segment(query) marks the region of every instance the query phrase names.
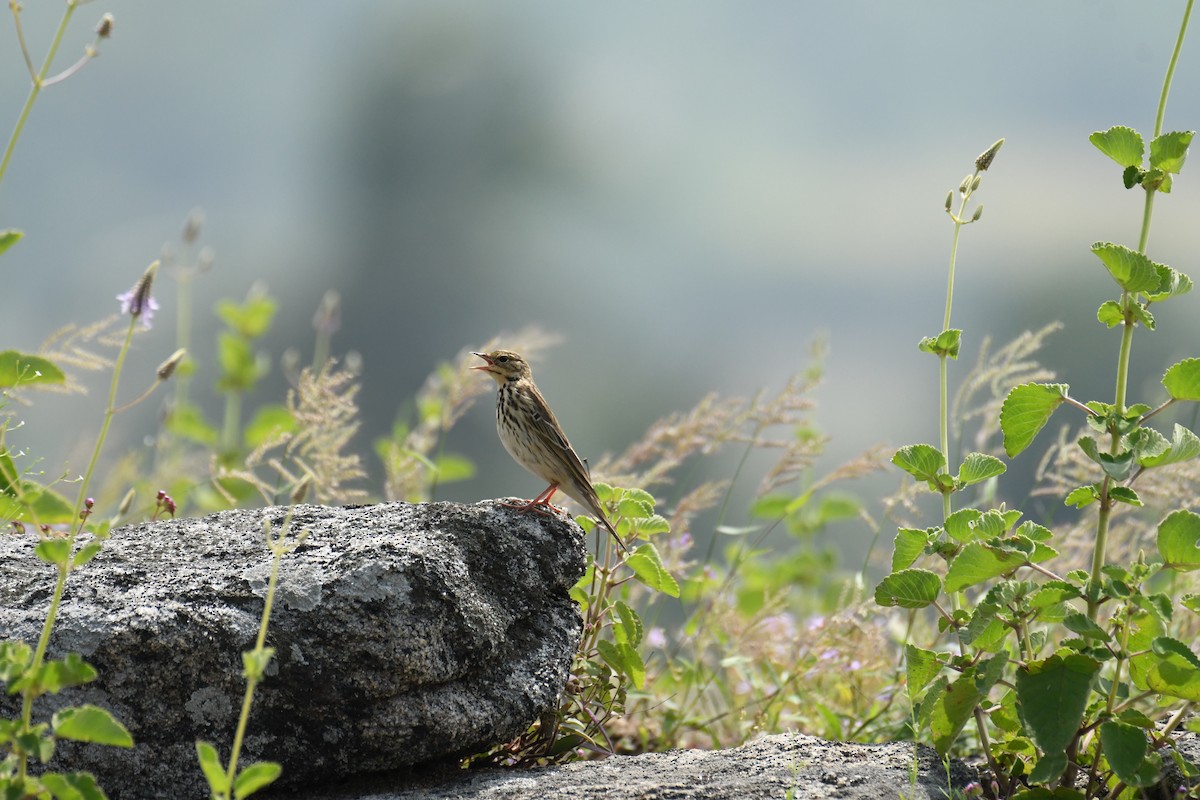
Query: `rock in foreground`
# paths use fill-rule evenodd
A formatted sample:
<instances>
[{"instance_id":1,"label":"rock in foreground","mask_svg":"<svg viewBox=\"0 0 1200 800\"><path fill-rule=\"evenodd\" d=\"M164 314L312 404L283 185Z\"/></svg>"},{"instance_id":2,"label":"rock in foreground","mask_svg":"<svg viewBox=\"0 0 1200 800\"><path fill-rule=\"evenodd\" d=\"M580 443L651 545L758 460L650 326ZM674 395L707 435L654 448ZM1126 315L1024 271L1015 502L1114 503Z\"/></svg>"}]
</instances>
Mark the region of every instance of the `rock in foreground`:
<instances>
[{"instance_id":1,"label":"rock in foreground","mask_svg":"<svg viewBox=\"0 0 1200 800\"><path fill-rule=\"evenodd\" d=\"M558 700L582 626L567 592L585 568L582 533L573 523L533 515L518 516L489 502L471 506L446 503L339 508L297 506L291 524L311 533L299 549L284 558L268 641L276 656L255 700L241 763L264 759L283 763L282 789L477 751L514 737ZM62 695L69 704L88 702L108 708L129 728L138 745L132 750L62 742L49 768L92 771L111 798L207 796L196 761L194 740L209 739L227 756L244 692L240 654L254 645L270 570L262 520L282 525L287 509L269 508L118 528L97 558L71 576L49 654L81 653L100 672L97 682ZM48 604L55 571L35 558L31 536L2 536L0 540L0 637L36 642ZM35 707L36 719L46 719L60 698L43 698ZM12 697L0 701L0 711L12 714Z\"/></svg>"},{"instance_id":2,"label":"rock in foreground","mask_svg":"<svg viewBox=\"0 0 1200 800\"><path fill-rule=\"evenodd\" d=\"M412 775L379 776L335 789L317 790L289 795L289 800L766 800L836 798L851 800L941 800L949 790L960 790L976 777L972 771L953 761L948 771L934 751L925 745L915 750L913 743L865 744L830 742L799 734L770 735L740 747L714 751L692 750L647 754L529 770L497 770L429 776L418 782Z\"/></svg>"}]
</instances>

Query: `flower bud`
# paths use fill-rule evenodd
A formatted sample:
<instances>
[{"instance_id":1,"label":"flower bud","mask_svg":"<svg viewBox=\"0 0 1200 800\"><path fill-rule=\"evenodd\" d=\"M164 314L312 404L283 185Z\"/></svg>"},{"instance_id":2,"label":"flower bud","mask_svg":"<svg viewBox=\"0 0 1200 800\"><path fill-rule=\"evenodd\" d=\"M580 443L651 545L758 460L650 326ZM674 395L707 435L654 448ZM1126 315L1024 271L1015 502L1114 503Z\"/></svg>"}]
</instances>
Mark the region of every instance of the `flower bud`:
<instances>
[{"instance_id":1,"label":"flower bud","mask_svg":"<svg viewBox=\"0 0 1200 800\"><path fill-rule=\"evenodd\" d=\"M196 208L191 211L186 219L182 235L183 242L190 244L198 238L201 229L205 220L205 212L200 208Z\"/></svg>"},{"instance_id":2,"label":"flower bud","mask_svg":"<svg viewBox=\"0 0 1200 800\"><path fill-rule=\"evenodd\" d=\"M96 28L96 33L98 38L105 39L110 38L115 21L112 13L105 13L102 17Z\"/></svg>"},{"instance_id":3,"label":"flower bud","mask_svg":"<svg viewBox=\"0 0 1200 800\"><path fill-rule=\"evenodd\" d=\"M968 190L972 176L968 174L962 181L959 186L958 190L960 194L965 194Z\"/></svg>"},{"instance_id":4,"label":"flower bud","mask_svg":"<svg viewBox=\"0 0 1200 800\"><path fill-rule=\"evenodd\" d=\"M971 190L972 192L976 191L979 187L981 183L982 175L976 175L971 183Z\"/></svg>"},{"instance_id":5,"label":"flower bud","mask_svg":"<svg viewBox=\"0 0 1200 800\"><path fill-rule=\"evenodd\" d=\"M118 508L118 516L124 516L128 513L132 506L137 492L132 488L127 491Z\"/></svg>"},{"instance_id":6,"label":"flower bud","mask_svg":"<svg viewBox=\"0 0 1200 800\"><path fill-rule=\"evenodd\" d=\"M945 202L945 208L947 211L951 210L953 198L953 189L947 195Z\"/></svg>"},{"instance_id":7,"label":"flower bud","mask_svg":"<svg viewBox=\"0 0 1200 800\"><path fill-rule=\"evenodd\" d=\"M982 172L987 170L990 166L995 156L1003 144L1005 140L1002 138L997 141L976 159L975 164L977 170Z\"/></svg>"},{"instance_id":8,"label":"flower bud","mask_svg":"<svg viewBox=\"0 0 1200 800\"><path fill-rule=\"evenodd\" d=\"M186 349L180 348L173 353L168 359L161 363L157 370L157 375L158 379L164 381L170 378L180 363L183 361L187 354Z\"/></svg>"},{"instance_id":9,"label":"flower bud","mask_svg":"<svg viewBox=\"0 0 1200 800\"><path fill-rule=\"evenodd\" d=\"M978 221L981 217L983 210L983 205L981 204L976 208L971 221L973 222Z\"/></svg>"}]
</instances>

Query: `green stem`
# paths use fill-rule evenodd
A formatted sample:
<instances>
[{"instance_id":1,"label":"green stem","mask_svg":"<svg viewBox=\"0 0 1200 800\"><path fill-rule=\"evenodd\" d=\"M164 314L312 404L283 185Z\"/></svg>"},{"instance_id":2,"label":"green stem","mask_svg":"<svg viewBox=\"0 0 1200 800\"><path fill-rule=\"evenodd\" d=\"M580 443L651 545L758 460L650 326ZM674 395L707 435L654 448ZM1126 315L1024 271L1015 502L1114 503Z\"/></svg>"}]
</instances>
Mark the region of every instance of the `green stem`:
<instances>
[{"instance_id":1,"label":"green stem","mask_svg":"<svg viewBox=\"0 0 1200 800\"><path fill-rule=\"evenodd\" d=\"M54 36L42 66L38 73L33 76L30 92L21 110L0 164L0 183L2 183L11 158L33 105L41 91L69 22L78 4L78 0L67 0L66 9ZM19 30L18 8L13 4L12 9Z\"/></svg>"},{"instance_id":2,"label":"green stem","mask_svg":"<svg viewBox=\"0 0 1200 800\"><path fill-rule=\"evenodd\" d=\"M1189 22L1190 14L1195 0L1188 0L1185 9L1180 28L1164 80L1156 116L1154 135L1155 139L1161 134L1165 114L1165 110L1170 88Z\"/></svg>"},{"instance_id":3,"label":"green stem","mask_svg":"<svg viewBox=\"0 0 1200 800\"><path fill-rule=\"evenodd\" d=\"M268 531L268 546L273 555L271 572L264 602L264 606L254 652L260 653L264 650L282 558L290 548L283 543L290 528L293 511L290 507L275 539ZM247 672L247 685L231 751L226 780L226 799L233 796L233 787L252 704L253 698L260 675L255 670Z\"/></svg>"},{"instance_id":4,"label":"green stem","mask_svg":"<svg viewBox=\"0 0 1200 800\"><path fill-rule=\"evenodd\" d=\"M224 455L232 454L237 450L239 437L240 421L241 393L237 390L231 390L226 393L225 413L221 439L222 450Z\"/></svg>"},{"instance_id":5,"label":"green stem","mask_svg":"<svg viewBox=\"0 0 1200 800\"><path fill-rule=\"evenodd\" d=\"M87 496L87 491L110 427L111 421L116 409L116 396L122 370L138 320L131 317L124 342L118 354L109 391L108 402L99 434L88 465L81 482L72 520L81 520L80 514ZM31 663L27 674L36 675L43 664L50 637L72 565L70 556L58 568L58 573L46 619ZM23 727L28 728L32 719L33 686L22 694L22 717ZM73 522L67 537L71 544L67 551L72 553L75 538L82 528L82 520L77 525ZM26 773L26 755L22 754L18 768L19 775L23 778Z\"/></svg>"}]
</instances>

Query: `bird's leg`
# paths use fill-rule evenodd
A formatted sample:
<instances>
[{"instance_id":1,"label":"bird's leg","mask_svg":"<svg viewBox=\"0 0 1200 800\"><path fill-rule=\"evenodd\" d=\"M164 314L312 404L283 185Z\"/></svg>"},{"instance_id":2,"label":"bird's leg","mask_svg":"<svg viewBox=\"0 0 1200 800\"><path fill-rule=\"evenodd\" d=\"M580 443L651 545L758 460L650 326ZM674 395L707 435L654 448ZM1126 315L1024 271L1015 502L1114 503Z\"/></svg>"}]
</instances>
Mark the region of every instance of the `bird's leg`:
<instances>
[{"instance_id":1,"label":"bird's leg","mask_svg":"<svg viewBox=\"0 0 1200 800\"><path fill-rule=\"evenodd\" d=\"M552 483L542 492L532 500L527 503L521 504L499 503L503 506L514 509L520 512L533 511L546 514L551 513L546 508L558 513L564 513L563 510L553 505L550 500L558 489L558 483Z\"/></svg>"}]
</instances>

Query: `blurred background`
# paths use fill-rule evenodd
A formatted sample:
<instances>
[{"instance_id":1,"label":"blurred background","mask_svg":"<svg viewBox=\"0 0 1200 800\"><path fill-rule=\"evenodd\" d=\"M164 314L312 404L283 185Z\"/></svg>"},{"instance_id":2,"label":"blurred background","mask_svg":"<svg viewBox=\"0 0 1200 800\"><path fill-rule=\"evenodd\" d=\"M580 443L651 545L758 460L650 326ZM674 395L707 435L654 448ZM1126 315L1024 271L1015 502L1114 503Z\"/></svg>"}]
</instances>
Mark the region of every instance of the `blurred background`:
<instances>
[{"instance_id":1,"label":"blurred background","mask_svg":"<svg viewBox=\"0 0 1200 800\"><path fill-rule=\"evenodd\" d=\"M660 416L689 408L708 391L746 396L808 367L810 343L824 337L830 350L815 420L832 438L829 466L872 446L936 440L936 361L915 346L941 327L951 232L942 201L999 136L1007 140L976 197L987 211L962 237L953 325L965 329L960 378L986 335L1002 341L1057 319L1065 324L1042 356L1079 397L1110 399L1118 335L1097 324L1094 310L1115 288L1088 246L1099 239L1136 246L1143 194L1121 188L1119 169L1087 143L1090 132L1123 123L1149 134L1184 2L810 3L764 0L756 3L342 0L337 3L96 1L78 10L55 66L65 68L83 51L101 14L111 10L117 23L99 58L38 99L0 193L0 227L22 228L27 237L4 256L0 348L33 349L58 327L101 318L179 232L193 207L206 211L200 242L214 252L213 268L196 279L196 399L218 415L219 401L204 392L213 375L216 300L243 297L257 280L281 303L276 325L262 344L277 364L256 400L278 402L286 390L277 359L291 345L311 358L313 313L328 288L341 293L343 312L333 351L362 355L362 428L357 445L379 487L370 442L411 410L412 397L434 365L497 334L532 324L563 338L534 368L540 385L583 456L622 450ZM19 443L40 455L49 474L79 463L100 419L101 399L50 396L23 412ZM535 494L542 486L510 462L495 437L490 397L462 420L449 445L481 465L475 479L439 490L440 500ZM1138 332L1132 397L1158 403L1162 368L1199 349L1200 315L1193 295L1157 309L1161 333ZM1189 167L1157 206L1149 255L1196 277L1198 198ZM1165 129L1200 126L1200 58L1194 31L1178 68ZM10 20L0 22L0 117L14 123L30 85ZM163 274L157 327L138 341L135 361L148 372L174 349L173 288ZM26 41L40 60L64 4L35 0L21 14ZM140 446L155 412L147 408L144 423L115 425L110 454ZM870 538L863 525L847 522L847 538ZM1027 471L1037 457L1030 452L1013 466Z\"/></svg>"}]
</instances>

